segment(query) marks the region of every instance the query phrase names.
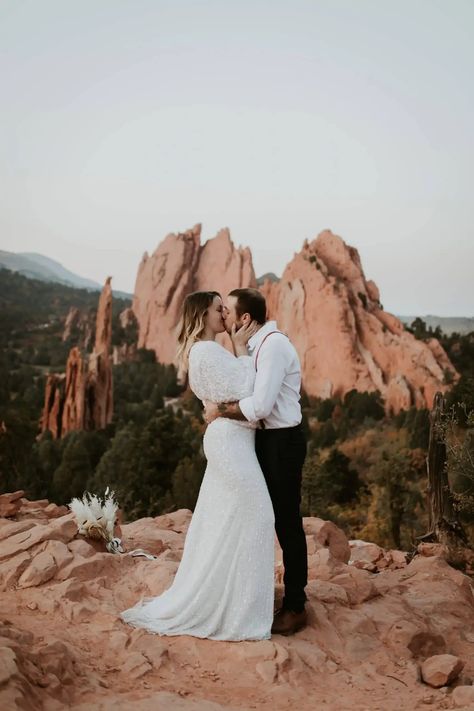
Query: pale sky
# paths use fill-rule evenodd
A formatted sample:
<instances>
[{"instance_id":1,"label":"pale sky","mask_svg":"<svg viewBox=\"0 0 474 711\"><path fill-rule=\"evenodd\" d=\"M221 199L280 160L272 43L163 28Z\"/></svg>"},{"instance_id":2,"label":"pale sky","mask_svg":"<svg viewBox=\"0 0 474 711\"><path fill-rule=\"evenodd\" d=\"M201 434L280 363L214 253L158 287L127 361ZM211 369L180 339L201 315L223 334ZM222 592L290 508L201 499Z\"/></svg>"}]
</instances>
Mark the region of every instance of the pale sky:
<instances>
[{"instance_id":1,"label":"pale sky","mask_svg":"<svg viewBox=\"0 0 474 711\"><path fill-rule=\"evenodd\" d=\"M152 252L165 235L202 223L205 240L227 225L235 243L251 247L257 276L271 270L279 275L303 242L328 227L359 250L366 275L378 284L384 309L401 314L474 315L474 202L472 194L474 155L474 2L470 0L193 0L0 0L0 85L2 108L0 131L0 250L41 252L77 273L101 282L111 273L114 288L133 291L137 268L144 251Z\"/></svg>"}]
</instances>

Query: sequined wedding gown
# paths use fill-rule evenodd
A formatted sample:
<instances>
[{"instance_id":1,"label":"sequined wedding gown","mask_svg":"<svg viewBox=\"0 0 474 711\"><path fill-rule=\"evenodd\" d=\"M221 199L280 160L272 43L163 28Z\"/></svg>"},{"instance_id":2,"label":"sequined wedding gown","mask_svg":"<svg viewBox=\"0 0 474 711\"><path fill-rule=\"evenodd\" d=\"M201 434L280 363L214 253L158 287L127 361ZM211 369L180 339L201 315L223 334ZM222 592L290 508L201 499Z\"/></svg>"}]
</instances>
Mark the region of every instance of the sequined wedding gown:
<instances>
[{"instance_id":1,"label":"sequined wedding gown","mask_svg":"<svg viewBox=\"0 0 474 711\"><path fill-rule=\"evenodd\" d=\"M182 559L171 587L157 597L145 599L121 613L122 619L133 626L164 635L187 635L218 640L252 640L269 638L273 617L274 586L274 514L267 488L254 448L255 430L248 422L218 418L207 427L203 441L207 464L198 499L186 537ZM215 402L235 401L252 394L255 375L253 360L248 356L235 357L214 341L200 341L192 346L189 361L189 378L191 388L198 398Z\"/></svg>"}]
</instances>

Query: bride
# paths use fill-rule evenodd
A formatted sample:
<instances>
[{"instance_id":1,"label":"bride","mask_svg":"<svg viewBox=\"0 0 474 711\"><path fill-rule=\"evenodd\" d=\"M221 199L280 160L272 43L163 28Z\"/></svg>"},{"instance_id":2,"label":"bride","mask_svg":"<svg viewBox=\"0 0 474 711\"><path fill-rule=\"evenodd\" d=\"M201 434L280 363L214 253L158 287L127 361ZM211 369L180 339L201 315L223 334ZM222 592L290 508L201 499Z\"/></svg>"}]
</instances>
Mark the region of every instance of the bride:
<instances>
[{"instance_id":1,"label":"bride","mask_svg":"<svg viewBox=\"0 0 474 711\"><path fill-rule=\"evenodd\" d=\"M251 422L217 418L206 428L203 444L207 465L197 502L187 534L182 558L172 585L159 596L142 600L133 607L120 613L121 618L130 625L163 635L187 635L218 640L253 640L270 638L273 619L274 585L274 515L271 500L254 449L255 430ZM254 361L247 354L247 342L256 330L254 324L231 331L235 357L215 341L216 335L225 331L222 299L216 291L189 293L184 303L178 353L181 366L188 370L190 387L201 401L228 402L239 400L252 394L255 375Z\"/></svg>"}]
</instances>

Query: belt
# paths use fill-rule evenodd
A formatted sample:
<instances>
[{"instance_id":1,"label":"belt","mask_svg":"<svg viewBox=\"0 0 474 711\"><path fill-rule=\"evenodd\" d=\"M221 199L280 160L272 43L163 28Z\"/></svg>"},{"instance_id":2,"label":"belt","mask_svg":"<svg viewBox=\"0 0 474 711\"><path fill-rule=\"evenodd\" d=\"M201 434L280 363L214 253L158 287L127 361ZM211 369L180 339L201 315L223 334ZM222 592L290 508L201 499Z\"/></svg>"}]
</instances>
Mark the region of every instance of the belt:
<instances>
[{"instance_id":1,"label":"belt","mask_svg":"<svg viewBox=\"0 0 474 711\"><path fill-rule=\"evenodd\" d=\"M263 426L260 431L271 432L279 432L284 431L297 430L302 428L302 424L301 422L296 425L287 427L284 427L270 428ZM263 424L263 421L258 421Z\"/></svg>"}]
</instances>

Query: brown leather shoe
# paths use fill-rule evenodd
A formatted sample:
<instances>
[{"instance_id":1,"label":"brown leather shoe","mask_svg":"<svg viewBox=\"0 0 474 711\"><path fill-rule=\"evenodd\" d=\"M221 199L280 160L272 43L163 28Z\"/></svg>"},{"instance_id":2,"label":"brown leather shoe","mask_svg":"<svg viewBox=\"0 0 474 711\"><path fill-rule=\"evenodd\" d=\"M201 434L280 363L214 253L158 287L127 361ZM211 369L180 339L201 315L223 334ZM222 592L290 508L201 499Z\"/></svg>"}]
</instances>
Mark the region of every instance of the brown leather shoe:
<instances>
[{"instance_id":1,"label":"brown leather shoe","mask_svg":"<svg viewBox=\"0 0 474 711\"><path fill-rule=\"evenodd\" d=\"M306 609L299 613L282 608L275 613L273 624L271 630L271 634L279 634L287 636L293 634L307 625L307 614Z\"/></svg>"}]
</instances>

